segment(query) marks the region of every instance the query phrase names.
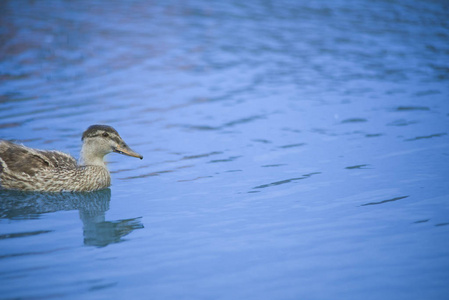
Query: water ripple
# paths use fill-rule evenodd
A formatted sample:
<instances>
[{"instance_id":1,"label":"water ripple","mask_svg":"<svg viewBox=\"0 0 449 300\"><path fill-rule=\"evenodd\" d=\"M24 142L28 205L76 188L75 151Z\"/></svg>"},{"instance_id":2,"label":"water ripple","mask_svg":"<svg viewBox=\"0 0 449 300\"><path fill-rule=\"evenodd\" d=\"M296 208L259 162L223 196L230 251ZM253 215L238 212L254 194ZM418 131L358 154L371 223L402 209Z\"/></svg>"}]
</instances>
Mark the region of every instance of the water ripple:
<instances>
[{"instance_id":1,"label":"water ripple","mask_svg":"<svg viewBox=\"0 0 449 300\"><path fill-rule=\"evenodd\" d=\"M252 189L260 189L269 187L276 186L292 182L299 180L305 179L317 174L321 174L321 172L315 172L307 174L306 174L300 177L292 178L274 182L257 186Z\"/></svg>"},{"instance_id":2,"label":"water ripple","mask_svg":"<svg viewBox=\"0 0 449 300\"><path fill-rule=\"evenodd\" d=\"M395 111L399 112L416 111L429 111L430 109L429 107L423 106L400 106L396 108Z\"/></svg>"},{"instance_id":3,"label":"water ripple","mask_svg":"<svg viewBox=\"0 0 449 300\"><path fill-rule=\"evenodd\" d=\"M377 202L372 202L360 205L362 206L377 205L386 203L393 202L403 199L410 197L408 196L399 196L401 197L397 197L390 199Z\"/></svg>"},{"instance_id":4,"label":"water ripple","mask_svg":"<svg viewBox=\"0 0 449 300\"><path fill-rule=\"evenodd\" d=\"M0 236L0 240L3 239L16 238L32 236L37 235L53 232L53 230L37 230L39 231L23 232L18 233L2 234Z\"/></svg>"},{"instance_id":5,"label":"water ripple","mask_svg":"<svg viewBox=\"0 0 449 300\"><path fill-rule=\"evenodd\" d=\"M439 133L437 134L433 134L425 136L418 136L414 138L406 139L404 140L407 141L413 141L425 139L429 139L437 137L441 137L447 135L447 133Z\"/></svg>"}]
</instances>

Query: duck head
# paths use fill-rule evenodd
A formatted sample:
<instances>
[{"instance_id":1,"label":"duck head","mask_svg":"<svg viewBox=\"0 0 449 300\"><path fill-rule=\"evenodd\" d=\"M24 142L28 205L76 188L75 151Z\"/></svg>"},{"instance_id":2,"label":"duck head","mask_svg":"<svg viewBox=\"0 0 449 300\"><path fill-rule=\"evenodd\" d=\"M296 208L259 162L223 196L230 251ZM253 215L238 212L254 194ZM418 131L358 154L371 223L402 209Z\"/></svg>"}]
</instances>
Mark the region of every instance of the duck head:
<instances>
[{"instance_id":1,"label":"duck head","mask_svg":"<svg viewBox=\"0 0 449 300\"><path fill-rule=\"evenodd\" d=\"M124 141L113 127L106 125L92 125L83 133L82 138L83 144L81 154L81 163L85 165L104 165L103 159L106 154L114 152L142 159L143 156L131 149Z\"/></svg>"}]
</instances>

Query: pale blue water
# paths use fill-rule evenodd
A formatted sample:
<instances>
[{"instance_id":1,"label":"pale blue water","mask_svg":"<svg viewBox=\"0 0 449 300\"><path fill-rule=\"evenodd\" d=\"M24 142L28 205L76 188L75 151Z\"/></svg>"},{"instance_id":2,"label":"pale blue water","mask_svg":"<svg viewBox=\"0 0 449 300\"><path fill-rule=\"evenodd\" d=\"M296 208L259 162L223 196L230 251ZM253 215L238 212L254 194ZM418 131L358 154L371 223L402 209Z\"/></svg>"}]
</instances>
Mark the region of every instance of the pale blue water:
<instances>
[{"instance_id":1,"label":"pale blue water","mask_svg":"<svg viewBox=\"0 0 449 300\"><path fill-rule=\"evenodd\" d=\"M1 1L0 6L0 138L14 140L36 148L62 150L78 157L81 133L91 124L108 124L115 127L129 145L144 156L144 161L111 153L108 158L113 184L108 190L85 194L28 194L0 190L0 299L449 299L449 6L447 1L218 1L189 1Z\"/></svg>"}]
</instances>

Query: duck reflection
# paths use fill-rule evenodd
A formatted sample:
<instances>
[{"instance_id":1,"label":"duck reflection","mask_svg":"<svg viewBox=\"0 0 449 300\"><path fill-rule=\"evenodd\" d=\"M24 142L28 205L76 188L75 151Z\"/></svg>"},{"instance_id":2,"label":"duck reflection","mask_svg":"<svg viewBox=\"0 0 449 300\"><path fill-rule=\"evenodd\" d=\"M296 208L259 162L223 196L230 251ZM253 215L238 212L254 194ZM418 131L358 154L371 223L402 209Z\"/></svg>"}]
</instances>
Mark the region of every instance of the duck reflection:
<instances>
[{"instance_id":1,"label":"duck reflection","mask_svg":"<svg viewBox=\"0 0 449 300\"><path fill-rule=\"evenodd\" d=\"M105 213L109 208L111 193L111 189L105 189L100 191L85 193L44 193L0 190L0 218L7 219L36 219L42 214L60 211L79 210L79 214L83 224L84 245L103 247L113 243L121 242L122 238L134 230L139 229L144 227L138 218L127 219L112 221L105 221Z\"/></svg>"}]
</instances>

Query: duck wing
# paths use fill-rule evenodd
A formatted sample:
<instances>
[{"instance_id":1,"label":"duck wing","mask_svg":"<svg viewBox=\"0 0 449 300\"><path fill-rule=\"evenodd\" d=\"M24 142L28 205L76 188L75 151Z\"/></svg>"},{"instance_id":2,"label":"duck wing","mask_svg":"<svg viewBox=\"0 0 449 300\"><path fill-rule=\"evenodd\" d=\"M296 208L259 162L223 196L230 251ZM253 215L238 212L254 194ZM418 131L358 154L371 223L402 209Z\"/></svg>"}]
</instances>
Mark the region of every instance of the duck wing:
<instances>
[{"instance_id":1,"label":"duck wing","mask_svg":"<svg viewBox=\"0 0 449 300\"><path fill-rule=\"evenodd\" d=\"M68 168L72 169L77 167L77 162L71 155L57 151L46 151L33 149L25 146L2 140L0 143L0 173L4 172L7 168L10 172L19 173L24 173L34 177L35 174L44 170L53 169L64 169Z\"/></svg>"}]
</instances>

